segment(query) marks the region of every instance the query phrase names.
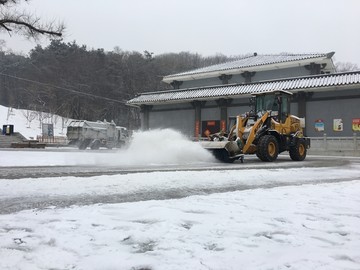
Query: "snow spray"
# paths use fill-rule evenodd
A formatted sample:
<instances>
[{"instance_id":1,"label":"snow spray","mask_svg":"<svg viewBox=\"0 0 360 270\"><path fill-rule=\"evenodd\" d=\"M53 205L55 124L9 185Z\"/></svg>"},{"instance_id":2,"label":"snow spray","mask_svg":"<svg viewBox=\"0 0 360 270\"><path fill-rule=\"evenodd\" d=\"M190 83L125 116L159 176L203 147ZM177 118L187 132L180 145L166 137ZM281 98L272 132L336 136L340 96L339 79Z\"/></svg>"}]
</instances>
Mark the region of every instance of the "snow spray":
<instances>
[{"instance_id":1,"label":"snow spray","mask_svg":"<svg viewBox=\"0 0 360 270\"><path fill-rule=\"evenodd\" d=\"M137 132L134 133L129 145L126 149L118 151L116 155L112 155L111 160L107 160L107 165L155 165L159 164L162 165L166 164L177 165L181 165L197 163L214 162L214 158L210 152L204 149L196 142L191 141L184 135L177 131L170 129L156 129L156 130ZM102 164L105 160L100 161Z\"/></svg>"}]
</instances>

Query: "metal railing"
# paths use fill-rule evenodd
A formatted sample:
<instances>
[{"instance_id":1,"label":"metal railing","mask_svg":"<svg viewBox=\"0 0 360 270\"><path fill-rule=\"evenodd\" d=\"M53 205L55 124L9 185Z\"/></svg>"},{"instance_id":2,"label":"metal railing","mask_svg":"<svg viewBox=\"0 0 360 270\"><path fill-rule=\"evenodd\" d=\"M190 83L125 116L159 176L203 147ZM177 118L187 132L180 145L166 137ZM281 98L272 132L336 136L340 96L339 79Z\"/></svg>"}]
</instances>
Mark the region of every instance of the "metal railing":
<instances>
[{"instance_id":1,"label":"metal railing","mask_svg":"<svg viewBox=\"0 0 360 270\"><path fill-rule=\"evenodd\" d=\"M310 137L311 141L311 150L326 151L359 151L360 149L360 138L356 133L351 137L328 137L325 133L323 137Z\"/></svg>"},{"instance_id":2,"label":"metal railing","mask_svg":"<svg viewBox=\"0 0 360 270\"><path fill-rule=\"evenodd\" d=\"M69 142L66 136L42 136L38 135L36 138L37 141L41 143L52 144L54 144L67 145Z\"/></svg>"}]
</instances>

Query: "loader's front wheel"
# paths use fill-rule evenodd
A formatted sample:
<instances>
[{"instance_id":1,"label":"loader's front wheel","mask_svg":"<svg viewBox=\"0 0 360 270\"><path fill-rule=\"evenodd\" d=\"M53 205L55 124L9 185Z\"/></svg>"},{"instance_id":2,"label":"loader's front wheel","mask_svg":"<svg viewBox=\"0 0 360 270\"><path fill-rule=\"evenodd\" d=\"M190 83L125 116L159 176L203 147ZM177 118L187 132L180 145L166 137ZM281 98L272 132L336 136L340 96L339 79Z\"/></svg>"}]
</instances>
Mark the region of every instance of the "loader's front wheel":
<instances>
[{"instance_id":1,"label":"loader's front wheel","mask_svg":"<svg viewBox=\"0 0 360 270\"><path fill-rule=\"evenodd\" d=\"M307 152L307 148L304 140L298 139L295 144L295 145L290 147L289 153L292 160L297 161L302 161L305 159Z\"/></svg>"},{"instance_id":2,"label":"loader's front wheel","mask_svg":"<svg viewBox=\"0 0 360 270\"><path fill-rule=\"evenodd\" d=\"M276 160L278 156L279 150L279 146L277 140L274 136L270 135L264 135L264 136L260 138L257 147L257 152L256 154L259 159L266 162L271 162Z\"/></svg>"}]
</instances>

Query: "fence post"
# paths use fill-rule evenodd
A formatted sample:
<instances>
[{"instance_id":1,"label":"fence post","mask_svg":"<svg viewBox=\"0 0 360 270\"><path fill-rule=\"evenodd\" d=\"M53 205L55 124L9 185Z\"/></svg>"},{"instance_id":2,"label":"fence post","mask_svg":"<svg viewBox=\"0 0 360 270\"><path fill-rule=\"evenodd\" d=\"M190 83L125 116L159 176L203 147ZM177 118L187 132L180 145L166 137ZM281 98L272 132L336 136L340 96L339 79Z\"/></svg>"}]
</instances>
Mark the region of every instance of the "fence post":
<instances>
[{"instance_id":1,"label":"fence post","mask_svg":"<svg viewBox=\"0 0 360 270\"><path fill-rule=\"evenodd\" d=\"M324 147L326 152L328 148L327 141L327 135L328 134L324 133Z\"/></svg>"}]
</instances>

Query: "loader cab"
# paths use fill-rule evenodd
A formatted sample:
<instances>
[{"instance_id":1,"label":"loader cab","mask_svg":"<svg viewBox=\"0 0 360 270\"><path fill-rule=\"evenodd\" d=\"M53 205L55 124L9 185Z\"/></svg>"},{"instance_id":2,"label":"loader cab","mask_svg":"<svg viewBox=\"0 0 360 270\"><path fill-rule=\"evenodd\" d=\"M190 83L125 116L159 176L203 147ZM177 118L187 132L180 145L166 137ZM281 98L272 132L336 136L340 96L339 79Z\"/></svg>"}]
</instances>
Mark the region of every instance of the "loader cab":
<instances>
[{"instance_id":1,"label":"loader cab","mask_svg":"<svg viewBox=\"0 0 360 270\"><path fill-rule=\"evenodd\" d=\"M255 98L255 112L258 117L260 117L267 111L271 111L270 115L275 120L279 122L284 123L290 113L290 100L292 93L283 90L274 91L265 93L258 94L254 94Z\"/></svg>"},{"instance_id":2,"label":"loader cab","mask_svg":"<svg viewBox=\"0 0 360 270\"><path fill-rule=\"evenodd\" d=\"M235 124L236 126L237 118L236 116L231 116L229 117L228 118L228 125L227 130L231 130L231 129Z\"/></svg>"}]
</instances>

